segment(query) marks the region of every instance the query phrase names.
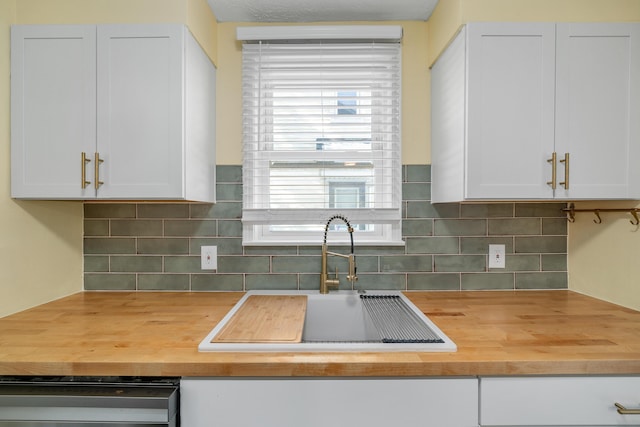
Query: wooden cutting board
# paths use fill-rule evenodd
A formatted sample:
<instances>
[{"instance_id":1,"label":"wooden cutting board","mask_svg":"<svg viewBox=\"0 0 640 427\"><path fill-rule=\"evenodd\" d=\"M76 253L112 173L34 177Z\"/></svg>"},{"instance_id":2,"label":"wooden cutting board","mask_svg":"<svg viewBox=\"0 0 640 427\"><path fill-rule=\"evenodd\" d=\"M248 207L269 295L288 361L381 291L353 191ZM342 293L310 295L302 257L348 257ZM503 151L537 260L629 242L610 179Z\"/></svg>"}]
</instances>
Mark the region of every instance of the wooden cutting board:
<instances>
[{"instance_id":1,"label":"wooden cutting board","mask_svg":"<svg viewBox=\"0 0 640 427\"><path fill-rule=\"evenodd\" d=\"M256 343L292 343L301 341L307 303L307 295L250 295L221 331L214 338L211 342Z\"/></svg>"}]
</instances>

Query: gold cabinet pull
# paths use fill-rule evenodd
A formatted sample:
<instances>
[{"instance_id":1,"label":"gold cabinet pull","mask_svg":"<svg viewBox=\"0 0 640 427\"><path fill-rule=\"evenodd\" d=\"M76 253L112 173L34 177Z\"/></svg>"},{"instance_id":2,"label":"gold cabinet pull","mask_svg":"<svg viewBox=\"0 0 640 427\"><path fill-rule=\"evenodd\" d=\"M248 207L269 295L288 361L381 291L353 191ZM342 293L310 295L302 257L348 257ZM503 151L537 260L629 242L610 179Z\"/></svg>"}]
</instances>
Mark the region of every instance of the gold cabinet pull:
<instances>
[{"instance_id":1,"label":"gold cabinet pull","mask_svg":"<svg viewBox=\"0 0 640 427\"><path fill-rule=\"evenodd\" d=\"M613 403L616 407L619 414L628 415L640 415L640 409L628 409L626 408L622 405L618 403Z\"/></svg>"},{"instance_id":2,"label":"gold cabinet pull","mask_svg":"<svg viewBox=\"0 0 640 427\"><path fill-rule=\"evenodd\" d=\"M564 186L565 190L569 190L569 153L565 153L565 156L563 160L560 160L561 163L564 163L564 181L559 183L559 184Z\"/></svg>"},{"instance_id":3,"label":"gold cabinet pull","mask_svg":"<svg viewBox=\"0 0 640 427\"><path fill-rule=\"evenodd\" d=\"M92 161L90 160L92 159L87 158L86 153L82 151L81 156L81 188L84 189L92 182L86 180L86 164Z\"/></svg>"},{"instance_id":4,"label":"gold cabinet pull","mask_svg":"<svg viewBox=\"0 0 640 427\"><path fill-rule=\"evenodd\" d=\"M551 181L548 181L547 184L550 185L553 190L555 190L557 185L557 168L556 164L557 156L556 152L553 152L551 158L546 161L552 164L552 174Z\"/></svg>"},{"instance_id":5,"label":"gold cabinet pull","mask_svg":"<svg viewBox=\"0 0 640 427\"><path fill-rule=\"evenodd\" d=\"M105 182L99 180L99 165L105 161L99 157L99 153L95 151L95 166L94 164L95 173L94 171L95 179L94 185L96 190Z\"/></svg>"}]
</instances>

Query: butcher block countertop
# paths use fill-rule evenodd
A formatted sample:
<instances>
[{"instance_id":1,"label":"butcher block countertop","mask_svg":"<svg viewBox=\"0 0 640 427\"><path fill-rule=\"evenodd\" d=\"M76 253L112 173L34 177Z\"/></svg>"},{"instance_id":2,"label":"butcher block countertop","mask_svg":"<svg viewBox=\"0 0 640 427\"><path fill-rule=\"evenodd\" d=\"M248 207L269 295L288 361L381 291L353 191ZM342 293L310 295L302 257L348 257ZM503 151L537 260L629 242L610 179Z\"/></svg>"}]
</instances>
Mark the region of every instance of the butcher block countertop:
<instances>
[{"instance_id":1,"label":"butcher block countertop","mask_svg":"<svg viewBox=\"0 0 640 427\"><path fill-rule=\"evenodd\" d=\"M409 292L405 294L459 346L456 353L290 353L198 353L197 345L243 295L243 293L97 292L82 292L0 319L0 375L157 376L454 376L499 375L602 374L640 374L640 313L568 291L487 291L483 292Z\"/></svg>"}]
</instances>

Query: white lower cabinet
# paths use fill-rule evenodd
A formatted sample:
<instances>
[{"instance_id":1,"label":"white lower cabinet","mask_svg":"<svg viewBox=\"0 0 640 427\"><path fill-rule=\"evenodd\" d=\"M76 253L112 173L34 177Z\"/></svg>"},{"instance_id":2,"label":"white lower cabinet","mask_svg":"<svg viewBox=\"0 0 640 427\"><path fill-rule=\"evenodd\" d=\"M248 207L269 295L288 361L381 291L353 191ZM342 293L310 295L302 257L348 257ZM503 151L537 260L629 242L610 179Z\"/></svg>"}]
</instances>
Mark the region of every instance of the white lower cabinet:
<instances>
[{"instance_id":1,"label":"white lower cabinet","mask_svg":"<svg viewBox=\"0 0 640 427\"><path fill-rule=\"evenodd\" d=\"M500 426L555 427L568 426L577 427L640 426L640 414L620 414L618 405L632 411L640 407L640 376L547 376L525 377L510 376L505 377L457 378L255 378L197 377L183 378L181 382L181 426L186 427L214 426L231 427L276 426L315 427L325 426L340 427L415 426L436 427L496 427Z\"/></svg>"},{"instance_id":2,"label":"white lower cabinet","mask_svg":"<svg viewBox=\"0 0 640 427\"><path fill-rule=\"evenodd\" d=\"M478 378L290 378L208 378L183 378L181 382L181 427L213 426L230 427L288 427L318 427L322 426L343 427L423 426L436 427L478 427Z\"/></svg>"},{"instance_id":3,"label":"white lower cabinet","mask_svg":"<svg viewBox=\"0 0 640 427\"><path fill-rule=\"evenodd\" d=\"M615 404L617 403L628 409L637 409L640 405L640 377L628 376L570 376L550 377L500 377L480 378L480 426L640 426L640 414L620 414Z\"/></svg>"}]
</instances>

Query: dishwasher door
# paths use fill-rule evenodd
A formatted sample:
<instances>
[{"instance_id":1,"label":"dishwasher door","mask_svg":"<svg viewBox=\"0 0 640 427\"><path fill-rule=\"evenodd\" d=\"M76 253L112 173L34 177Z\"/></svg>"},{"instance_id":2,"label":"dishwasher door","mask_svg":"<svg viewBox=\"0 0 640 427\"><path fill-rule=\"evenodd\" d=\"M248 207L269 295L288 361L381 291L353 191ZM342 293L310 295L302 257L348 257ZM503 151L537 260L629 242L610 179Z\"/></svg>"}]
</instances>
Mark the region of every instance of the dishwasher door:
<instances>
[{"instance_id":1,"label":"dishwasher door","mask_svg":"<svg viewBox=\"0 0 640 427\"><path fill-rule=\"evenodd\" d=\"M60 426L89 427L158 426L178 426L178 404L179 381L143 383L107 383L73 380L75 381L32 381L0 382L0 427L56 427Z\"/></svg>"}]
</instances>

